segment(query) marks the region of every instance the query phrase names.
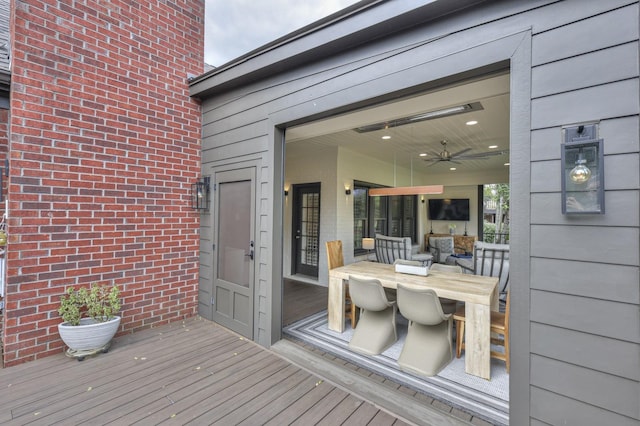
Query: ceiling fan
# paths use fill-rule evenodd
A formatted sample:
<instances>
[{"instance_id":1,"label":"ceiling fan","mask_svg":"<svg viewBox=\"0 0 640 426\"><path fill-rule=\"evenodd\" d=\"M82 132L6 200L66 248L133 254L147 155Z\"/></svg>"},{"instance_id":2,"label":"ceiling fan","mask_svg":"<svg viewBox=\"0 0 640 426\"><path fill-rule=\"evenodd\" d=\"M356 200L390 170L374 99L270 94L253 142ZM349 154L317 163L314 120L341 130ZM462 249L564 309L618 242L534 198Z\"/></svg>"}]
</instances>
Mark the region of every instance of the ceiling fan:
<instances>
[{"instance_id":1,"label":"ceiling fan","mask_svg":"<svg viewBox=\"0 0 640 426\"><path fill-rule=\"evenodd\" d=\"M465 154L473 148L466 148L458 152L452 153L447 150L447 140L443 140L440 142L443 147L442 151L438 153L433 152L428 155L432 156L423 160L429 162L428 167L439 162L449 162L457 164L460 164L458 160L484 159L484 158L506 154L509 150L500 150L484 152L472 154Z\"/></svg>"}]
</instances>

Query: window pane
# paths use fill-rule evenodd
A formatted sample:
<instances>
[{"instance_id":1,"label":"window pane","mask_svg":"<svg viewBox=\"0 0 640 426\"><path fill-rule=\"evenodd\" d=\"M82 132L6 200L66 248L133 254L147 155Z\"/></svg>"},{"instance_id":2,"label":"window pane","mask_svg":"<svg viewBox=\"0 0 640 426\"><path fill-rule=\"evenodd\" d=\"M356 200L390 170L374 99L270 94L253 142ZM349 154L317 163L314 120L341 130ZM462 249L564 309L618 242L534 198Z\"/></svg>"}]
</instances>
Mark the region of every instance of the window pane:
<instances>
[{"instance_id":1,"label":"window pane","mask_svg":"<svg viewBox=\"0 0 640 426\"><path fill-rule=\"evenodd\" d=\"M354 186L353 196L354 208L354 250L362 249L362 238L367 237L366 233L368 220L368 192L367 188Z\"/></svg>"},{"instance_id":2,"label":"window pane","mask_svg":"<svg viewBox=\"0 0 640 426\"><path fill-rule=\"evenodd\" d=\"M353 200L354 204L354 248L355 252L362 251L362 237L375 237L375 233L398 237L410 237L415 242L417 237L416 232L417 196L398 196L368 197L368 189L380 186L359 182L354 184Z\"/></svg>"},{"instance_id":3,"label":"window pane","mask_svg":"<svg viewBox=\"0 0 640 426\"><path fill-rule=\"evenodd\" d=\"M388 202L387 197L373 197L371 202L373 206L372 210L373 220L373 228L372 232L370 236L374 238L376 233L387 235L387 208Z\"/></svg>"}]
</instances>

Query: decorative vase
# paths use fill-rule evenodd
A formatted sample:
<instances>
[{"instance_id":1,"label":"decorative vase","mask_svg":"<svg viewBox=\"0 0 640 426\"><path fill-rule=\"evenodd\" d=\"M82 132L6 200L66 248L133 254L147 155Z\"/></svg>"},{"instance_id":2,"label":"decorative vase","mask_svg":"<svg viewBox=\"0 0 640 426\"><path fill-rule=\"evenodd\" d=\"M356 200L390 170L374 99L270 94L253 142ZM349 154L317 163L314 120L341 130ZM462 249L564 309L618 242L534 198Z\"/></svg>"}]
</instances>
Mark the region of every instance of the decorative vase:
<instances>
[{"instance_id":1,"label":"decorative vase","mask_svg":"<svg viewBox=\"0 0 640 426\"><path fill-rule=\"evenodd\" d=\"M99 350L109 343L117 331L122 317L116 316L110 320L105 322L97 322L91 318L81 318L80 325L74 326L64 322L58 325L59 334L64 343L73 351L84 351Z\"/></svg>"}]
</instances>

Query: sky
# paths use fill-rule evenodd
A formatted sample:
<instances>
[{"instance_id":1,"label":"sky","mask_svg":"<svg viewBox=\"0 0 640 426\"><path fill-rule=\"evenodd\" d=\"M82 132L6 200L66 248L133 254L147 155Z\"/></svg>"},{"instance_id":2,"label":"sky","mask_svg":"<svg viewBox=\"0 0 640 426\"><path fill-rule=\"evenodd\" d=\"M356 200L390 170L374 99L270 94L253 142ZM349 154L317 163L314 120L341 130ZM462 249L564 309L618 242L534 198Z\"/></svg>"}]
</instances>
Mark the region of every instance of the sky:
<instances>
[{"instance_id":1,"label":"sky","mask_svg":"<svg viewBox=\"0 0 640 426\"><path fill-rule=\"evenodd\" d=\"M250 51L357 2L357 0L206 0L205 11L205 62L210 65L219 66Z\"/></svg>"}]
</instances>

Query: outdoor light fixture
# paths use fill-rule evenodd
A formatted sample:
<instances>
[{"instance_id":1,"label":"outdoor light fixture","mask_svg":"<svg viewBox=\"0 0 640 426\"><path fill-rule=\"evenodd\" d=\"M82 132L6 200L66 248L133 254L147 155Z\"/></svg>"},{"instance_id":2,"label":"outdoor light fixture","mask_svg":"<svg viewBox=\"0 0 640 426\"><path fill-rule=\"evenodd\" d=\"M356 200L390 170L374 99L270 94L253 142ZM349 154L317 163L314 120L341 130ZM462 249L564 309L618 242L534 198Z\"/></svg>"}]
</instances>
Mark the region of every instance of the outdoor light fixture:
<instances>
[{"instance_id":1,"label":"outdoor light fixture","mask_svg":"<svg viewBox=\"0 0 640 426\"><path fill-rule=\"evenodd\" d=\"M604 214L604 168L603 139L598 139L598 124L585 124L563 128L563 141L561 155L562 174L561 178L562 188L562 214L568 214Z\"/></svg>"},{"instance_id":2,"label":"outdoor light fixture","mask_svg":"<svg viewBox=\"0 0 640 426\"><path fill-rule=\"evenodd\" d=\"M192 184L192 188L191 207L196 210L204 210L208 209L209 204L210 182L210 177L202 177Z\"/></svg>"}]
</instances>

